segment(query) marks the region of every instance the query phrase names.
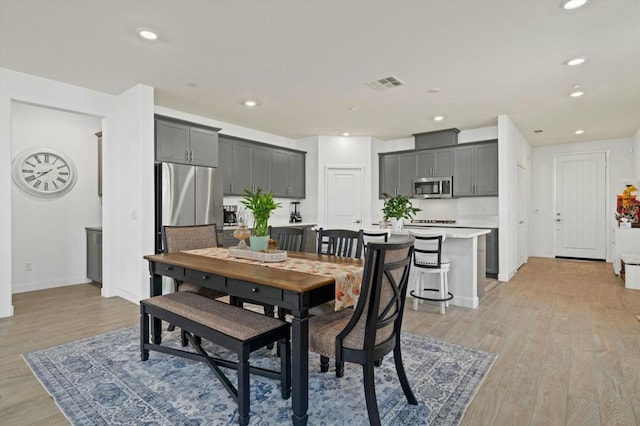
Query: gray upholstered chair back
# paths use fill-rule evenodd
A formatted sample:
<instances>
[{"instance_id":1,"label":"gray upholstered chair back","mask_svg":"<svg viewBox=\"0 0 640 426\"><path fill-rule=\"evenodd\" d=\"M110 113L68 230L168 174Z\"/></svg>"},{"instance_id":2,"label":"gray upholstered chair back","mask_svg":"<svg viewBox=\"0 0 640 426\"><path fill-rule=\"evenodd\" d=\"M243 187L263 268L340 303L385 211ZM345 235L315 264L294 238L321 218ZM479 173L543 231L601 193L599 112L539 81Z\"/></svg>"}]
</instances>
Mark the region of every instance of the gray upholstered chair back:
<instances>
[{"instance_id":1,"label":"gray upholstered chair back","mask_svg":"<svg viewBox=\"0 0 640 426\"><path fill-rule=\"evenodd\" d=\"M163 248L166 253L176 252L186 250L191 250L218 246L217 227L215 223L208 225L184 226L163 226L162 231Z\"/></svg>"}]
</instances>

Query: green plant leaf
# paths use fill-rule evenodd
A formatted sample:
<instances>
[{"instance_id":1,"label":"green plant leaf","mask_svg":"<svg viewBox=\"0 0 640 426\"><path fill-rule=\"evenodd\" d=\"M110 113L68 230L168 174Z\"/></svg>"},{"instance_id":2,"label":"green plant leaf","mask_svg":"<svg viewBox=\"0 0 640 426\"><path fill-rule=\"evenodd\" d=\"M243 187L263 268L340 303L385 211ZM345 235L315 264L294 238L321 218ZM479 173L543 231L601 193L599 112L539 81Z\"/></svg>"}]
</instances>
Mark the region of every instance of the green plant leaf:
<instances>
[{"instance_id":1,"label":"green plant leaf","mask_svg":"<svg viewBox=\"0 0 640 426\"><path fill-rule=\"evenodd\" d=\"M263 193L261 188L258 187L255 192L245 189L244 190L244 199L240 201L246 208L252 212L254 219L254 225L252 229L252 235L257 236L268 236L268 221L270 216L275 209L281 207L281 203L274 201L272 192Z\"/></svg>"},{"instance_id":2,"label":"green plant leaf","mask_svg":"<svg viewBox=\"0 0 640 426\"><path fill-rule=\"evenodd\" d=\"M386 193L382 193L385 200L382 210L384 220L388 220L390 218L399 218L412 219L415 214L422 209L414 207L407 196L401 195L392 196Z\"/></svg>"}]
</instances>

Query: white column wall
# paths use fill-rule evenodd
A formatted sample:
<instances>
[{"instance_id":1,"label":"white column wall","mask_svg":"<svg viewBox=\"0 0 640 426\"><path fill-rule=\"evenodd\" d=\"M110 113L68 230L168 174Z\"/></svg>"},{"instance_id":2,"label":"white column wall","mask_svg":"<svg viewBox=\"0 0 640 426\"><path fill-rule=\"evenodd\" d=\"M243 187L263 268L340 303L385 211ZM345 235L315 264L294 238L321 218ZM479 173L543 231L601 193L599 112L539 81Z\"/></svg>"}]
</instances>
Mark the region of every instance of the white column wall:
<instances>
[{"instance_id":1,"label":"white column wall","mask_svg":"<svg viewBox=\"0 0 640 426\"><path fill-rule=\"evenodd\" d=\"M499 221L499 267L498 280L507 281L517 272L517 233L518 191L526 191L525 198L529 198L530 188L517 188L517 165L524 167L527 182L531 182L531 165L530 156L531 148L529 143L512 121L506 115L498 116L499 173L499 195L498 199Z\"/></svg>"},{"instance_id":2,"label":"white column wall","mask_svg":"<svg viewBox=\"0 0 640 426\"><path fill-rule=\"evenodd\" d=\"M637 183L635 187L640 187L640 127L635 133L632 138L633 159L634 171L634 175Z\"/></svg>"}]
</instances>

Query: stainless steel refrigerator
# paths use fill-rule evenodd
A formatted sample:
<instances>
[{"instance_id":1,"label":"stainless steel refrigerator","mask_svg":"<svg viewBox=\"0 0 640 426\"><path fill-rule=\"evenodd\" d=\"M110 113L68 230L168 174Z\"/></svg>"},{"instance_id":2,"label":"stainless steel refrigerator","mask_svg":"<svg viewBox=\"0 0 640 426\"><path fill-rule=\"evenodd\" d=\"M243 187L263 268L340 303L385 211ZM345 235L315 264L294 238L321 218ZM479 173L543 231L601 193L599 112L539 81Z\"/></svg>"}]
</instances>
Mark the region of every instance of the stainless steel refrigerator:
<instances>
[{"instance_id":1,"label":"stainless steel refrigerator","mask_svg":"<svg viewBox=\"0 0 640 426\"><path fill-rule=\"evenodd\" d=\"M155 171L155 184L156 242L155 246L157 254L162 252L161 230L163 225L182 226L211 224L216 222L221 232L223 223L223 184L221 171L215 168L195 166L171 163L157 163Z\"/></svg>"}]
</instances>

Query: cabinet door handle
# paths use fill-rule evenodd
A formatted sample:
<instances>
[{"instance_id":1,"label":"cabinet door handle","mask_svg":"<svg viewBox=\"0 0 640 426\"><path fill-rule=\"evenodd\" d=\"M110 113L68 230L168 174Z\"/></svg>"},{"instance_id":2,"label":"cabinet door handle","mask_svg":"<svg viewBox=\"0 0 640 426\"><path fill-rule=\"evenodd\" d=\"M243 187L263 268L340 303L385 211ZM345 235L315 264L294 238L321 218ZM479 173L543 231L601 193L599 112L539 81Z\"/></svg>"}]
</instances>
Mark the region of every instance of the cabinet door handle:
<instances>
[{"instance_id":1,"label":"cabinet door handle","mask_svg":"<svg viewBox=\"0 0 640 426\"><path fill-rule=\"evenodd\" d=\"M189 160L189 151L188 149L185 153L185 160L188 164Z\"/></svg>"},{"instance_id":2,"label":"cabinet door handle","mask_svg":"<svg viewBox=\"0 0 640 426\"><path fill-rule=\"evenodd\" d=\"M233 193L233 183L229 183L230 193Z\"/></svg>"}]
</instances>

